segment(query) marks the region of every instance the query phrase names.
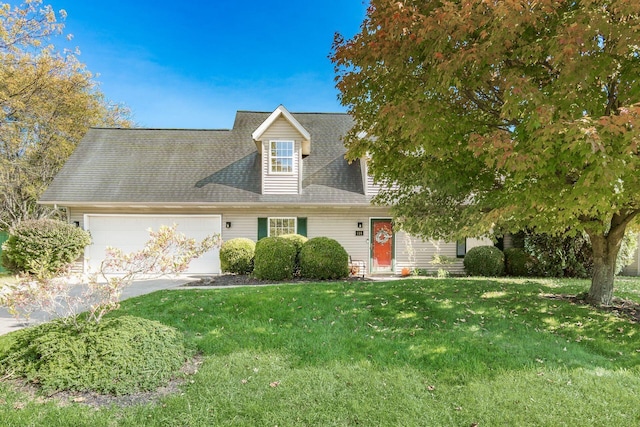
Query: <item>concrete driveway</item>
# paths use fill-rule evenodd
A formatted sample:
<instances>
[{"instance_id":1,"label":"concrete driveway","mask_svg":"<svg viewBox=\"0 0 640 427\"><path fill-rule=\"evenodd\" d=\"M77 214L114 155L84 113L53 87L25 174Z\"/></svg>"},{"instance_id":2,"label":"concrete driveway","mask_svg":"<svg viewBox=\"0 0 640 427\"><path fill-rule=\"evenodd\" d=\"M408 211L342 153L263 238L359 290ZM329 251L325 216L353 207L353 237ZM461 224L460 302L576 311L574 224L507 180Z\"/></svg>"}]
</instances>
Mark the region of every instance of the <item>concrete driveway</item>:
<instances>
[{"instance_id":1,"label":"concrete driveway","mask_svg":"<svg viewBox=\"0 0 640 427\"><path fill-rule=\"evenodd\" d=\"M177 277L152 279L136 281L130 286L124 289L121 300L161 290L177 288L187 283L197 280L196 278L187 276L181 276ZM6 308L0 306L0 336L27 326L25 324L17 320L9 314ZM49 320L48 315L42 312L37 312L32 314L32 324L38 323L38 321Z\"/></svg>"}]
</instances>

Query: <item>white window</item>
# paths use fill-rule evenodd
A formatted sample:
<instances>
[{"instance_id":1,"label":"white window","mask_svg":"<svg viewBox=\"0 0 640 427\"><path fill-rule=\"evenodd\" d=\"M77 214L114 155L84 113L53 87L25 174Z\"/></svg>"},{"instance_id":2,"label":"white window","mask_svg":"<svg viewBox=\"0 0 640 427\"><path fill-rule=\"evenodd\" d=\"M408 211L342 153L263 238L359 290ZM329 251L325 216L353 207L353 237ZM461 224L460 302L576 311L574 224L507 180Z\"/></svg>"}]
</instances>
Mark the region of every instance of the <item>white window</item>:
<instances>
[{"instance_id":1,"label":"white window","mask_svg":"<svg viewBox=\"0 0 640 427\"><path fill-rule=\"evenodd\" d=\"M270 152L269 156L270 166L270 172L278 174L278 173L287 174L293 173L294 149L294 141L270 141Z\"/></svg>"},{"instance_id":2,"label":"white window","mask_svg":"<svg viewBox=\"0 0 640 427\"><path fill-rule=\"evenodd\" d=\"M268 236L274 237L287 234L296 234L296 218L294 217L292 218L269 218Z\"/></svg>"}]
</instances>

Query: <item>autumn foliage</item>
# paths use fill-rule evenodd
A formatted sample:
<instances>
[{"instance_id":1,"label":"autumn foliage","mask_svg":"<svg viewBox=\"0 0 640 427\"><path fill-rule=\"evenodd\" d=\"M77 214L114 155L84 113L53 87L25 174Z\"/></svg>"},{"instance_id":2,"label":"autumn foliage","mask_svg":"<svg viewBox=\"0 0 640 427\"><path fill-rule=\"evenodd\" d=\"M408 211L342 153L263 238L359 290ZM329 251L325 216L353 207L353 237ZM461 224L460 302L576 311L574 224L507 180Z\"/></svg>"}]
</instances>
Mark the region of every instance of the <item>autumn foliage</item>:
<instances>
[{"instance_id":1,"label":"autumn foliage","mask_svg":"<svg viewBox=\"0 0 640 427\"><path fill-rule=\"evenodd\" d=\"M640 159L638 152L640 121L640 2L628 0L604 1L527 0L511 1L397 1L372 0L359 34L348 40L337 34L332 56L338 76L337 81L342 103L348 107L356 122L346 139L349 158L367 157L373 178L388 188L377 199L393 206L397 223L416 235L448 239L529 229L552 234L587 232L594 249L594 274L588 298L597 305L611 303L615 261L624 232L640 210Z\"/></svg>"}]
</instances>

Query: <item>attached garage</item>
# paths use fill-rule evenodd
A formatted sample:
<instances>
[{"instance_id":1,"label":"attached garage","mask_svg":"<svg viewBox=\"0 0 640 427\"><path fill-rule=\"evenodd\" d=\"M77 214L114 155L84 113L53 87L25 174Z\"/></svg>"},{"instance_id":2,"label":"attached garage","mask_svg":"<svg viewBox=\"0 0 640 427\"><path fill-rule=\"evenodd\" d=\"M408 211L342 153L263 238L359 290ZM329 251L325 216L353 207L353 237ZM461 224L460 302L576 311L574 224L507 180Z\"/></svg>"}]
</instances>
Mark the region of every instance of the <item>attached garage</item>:
<instances>
[{"instance_id":1,"label":"attached garage","mask_svg":"<svg viewBox=\"0 0 640 427\"><path fill-rule=\"evenodd\" d=\"M122 215L86 214L84 218L84 227L91 233L92 244L85 249L85 271L97 271L104 257L106 246L119 248L128 253L142 249L149 238L149 229L158 230L161 225L171 226L177 223L177 231L199 241L210 235L221 233L221 215ZM219 248L215 248L199 258L192 261L187 272L191 274L220 274Z\"/></svg>"}]
</instances>

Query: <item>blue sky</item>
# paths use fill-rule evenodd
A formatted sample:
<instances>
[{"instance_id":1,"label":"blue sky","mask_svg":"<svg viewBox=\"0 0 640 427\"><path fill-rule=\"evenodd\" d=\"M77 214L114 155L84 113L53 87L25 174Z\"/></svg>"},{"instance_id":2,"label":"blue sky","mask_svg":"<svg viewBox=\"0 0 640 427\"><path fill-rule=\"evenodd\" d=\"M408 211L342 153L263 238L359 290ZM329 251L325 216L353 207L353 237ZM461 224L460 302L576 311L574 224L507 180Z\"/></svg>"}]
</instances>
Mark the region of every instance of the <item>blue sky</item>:
<instances>
[{"instance_id":1,"label":"blue sky","mask_svg":"<svg viewBox=\"0 0 640 427\"><path fill-rule=\"evenodd\" d=\"M333 67L328 57L335 31L349 37L357 32L365 14L365 0L321 0L317 1L283 0L209 1L121 0L99 1L75 0L44 0L56 10L66 9L66 32L73 34L72 44L81 50L79 58L91 72L99 74L100 89L111 101L123 103L132 109L134 119L141 127L180 128L231 128L236 110L273 111L280 103L293 112L329 112L346 111L337 100Z\"/></svg>"}]
</instances>

